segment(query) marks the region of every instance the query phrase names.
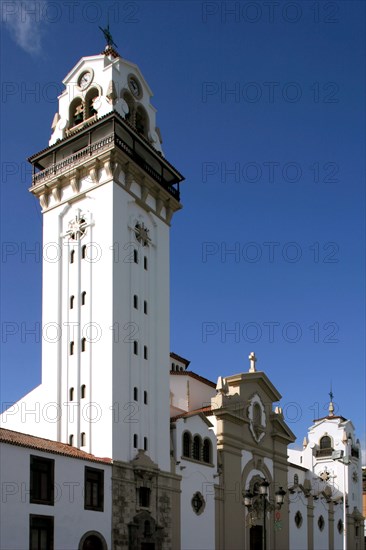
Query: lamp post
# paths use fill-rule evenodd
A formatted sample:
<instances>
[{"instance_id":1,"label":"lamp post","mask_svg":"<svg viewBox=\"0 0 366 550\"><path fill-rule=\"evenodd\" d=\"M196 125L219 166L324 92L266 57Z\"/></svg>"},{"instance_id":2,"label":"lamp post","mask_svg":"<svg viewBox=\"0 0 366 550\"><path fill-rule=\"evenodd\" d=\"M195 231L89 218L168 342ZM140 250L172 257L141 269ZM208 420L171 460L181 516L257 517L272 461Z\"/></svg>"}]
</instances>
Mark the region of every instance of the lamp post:
<instances>
[{"instance_id":1,"label":"lamp post","mask_svg":"<svg viewBox=\"0 0 366 550\"><path fill-rule=\"evenodd\" d=\"M245 508L246 507L250 512L256 499L260 499L263 509L263 537L262 546L263 550L267 550L267 543L266 520L267 510L272 506L269 497L269 489L270 483L265 479L259 484L257 491L253 495L248 489L243 495ZM275 506L279 509L281 508L284 502L284 498L286 493L281 486L278 491L275 492Z\"/></svg>"}]
</instances>

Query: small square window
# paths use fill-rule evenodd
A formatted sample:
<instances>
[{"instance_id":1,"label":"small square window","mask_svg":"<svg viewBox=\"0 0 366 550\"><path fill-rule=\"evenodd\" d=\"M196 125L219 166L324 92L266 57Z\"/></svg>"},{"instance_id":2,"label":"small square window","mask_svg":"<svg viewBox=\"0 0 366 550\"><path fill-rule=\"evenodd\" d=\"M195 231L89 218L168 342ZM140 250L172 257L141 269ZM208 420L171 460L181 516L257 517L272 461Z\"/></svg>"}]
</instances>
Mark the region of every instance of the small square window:
<instances>
[{"instance_id":1,"label":"small square window","mask_svg":"<svg viewBox=\"0 0 366 550\"><path fill-rule=\"evenodd\" d=\"M54 460L32 455L30 457L30 503L41 504L54 505Z\"/></svg>"},{"instance_id":2,"label":"small square window","mask_svg":"<svg viewBox=\"0 0 366 550\"><path fill-rule=\"evenodd\" d=\"M103 511L104 505L104 471L96 468L85 467L85 478L84 501L84 508L87 510Z\"/></svg>"}]
</instances>

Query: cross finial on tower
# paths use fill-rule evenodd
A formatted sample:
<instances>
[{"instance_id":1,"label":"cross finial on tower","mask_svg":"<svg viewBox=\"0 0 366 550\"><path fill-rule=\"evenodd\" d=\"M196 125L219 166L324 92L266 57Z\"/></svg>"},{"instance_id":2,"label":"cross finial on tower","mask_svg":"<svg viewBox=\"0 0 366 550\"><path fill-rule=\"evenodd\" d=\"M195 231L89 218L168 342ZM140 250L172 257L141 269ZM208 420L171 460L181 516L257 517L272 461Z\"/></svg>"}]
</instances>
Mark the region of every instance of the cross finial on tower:
<instances>
[{"instance_id":1,"label":"cross finial on tower","mask_svg":"<svg viewBox=\"0 0 366 550\"><path fill-rule=\"evenodd\" d=\"M334 406L333 401L334 395L332 391L332 383L329 394L330 400L328 411L329 411L329 416L334 416Z\"/></svg>"},{"instance_id":2,"label":"cross finial on tower","mask_svg":"<svg viewBox=\"0 0 366 550\"><path fill-rule=\"evenodd\" d=\"M257 360L256 356L254 352L251 352L249 356L250 363L250 367L249 372L256 372L256 368L255 365Z\"/></svg>"}]
</instances>

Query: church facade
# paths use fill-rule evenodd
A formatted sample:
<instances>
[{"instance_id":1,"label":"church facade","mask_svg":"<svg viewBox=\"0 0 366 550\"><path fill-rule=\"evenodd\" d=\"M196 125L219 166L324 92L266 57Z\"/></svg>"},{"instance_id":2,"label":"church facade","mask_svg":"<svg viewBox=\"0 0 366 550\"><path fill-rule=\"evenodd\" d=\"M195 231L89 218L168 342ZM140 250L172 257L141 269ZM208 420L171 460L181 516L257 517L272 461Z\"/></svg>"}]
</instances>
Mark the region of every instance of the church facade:
<instances>
[{"instance_id":1,"label":"church facade","mask_svg":"<svg viewBox=\"0 0 366 550\"><path fill-rule=\"evenodd\" d=\"M328 417L315 421L300 452L287 449L296 440L276 403L282 398L265 373L257 369L255 353L251 353L244 372L212 382L189 370L189 360L169 351L169 233L174 213L180 209L180 184L184 177L164 156L151 91L137 65L121 58L110 44L100 55L82 58L66 76L48 147L29 158L34 170L31 191L40 201L43 215L43 249L51 253L53 261L45 254L43 263L42 356L42 383L1 415L2 485L0 547L5 549L120 550L272 549L362 549L363 537L360 446L351 422L334 414L331 401Z\"/></svg>"}]
</instances>

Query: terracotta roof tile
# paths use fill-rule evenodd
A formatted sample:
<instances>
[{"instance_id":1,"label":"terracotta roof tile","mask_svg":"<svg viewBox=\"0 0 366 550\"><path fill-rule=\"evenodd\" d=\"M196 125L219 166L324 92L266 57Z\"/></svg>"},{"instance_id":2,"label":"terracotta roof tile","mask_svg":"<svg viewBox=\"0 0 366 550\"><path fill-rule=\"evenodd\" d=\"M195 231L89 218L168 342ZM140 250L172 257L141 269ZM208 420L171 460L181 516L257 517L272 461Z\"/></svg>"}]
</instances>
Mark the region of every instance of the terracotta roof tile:
<instances>
[{"instance_id":1,"label":"terracotta roof tile","mask_svg":"<svg viewBox=\"0 0 366 550\"><path fill-rule=\"evenodd\" d=\"M100 462L108 464L112 464L112 459L108 458L100 458L64 443L54 441L2 428L0 428L0 442L9 444L38 450L51 453L94 462Z\"/></svg>"},{"instance_id":2,"label":"terracotta roof tile","mask_svg":"<svg viewBox=\"0 0 366 550\"><path fill-rule=\"evenodd\" d=\"M170 357L179 361L186 365L187 368L190 363L190 361L177 354L173 352L171 352L170 355Z\"/></svg>"},{"instance_id":3,"label":"terracotta roof tile","mask_svg":"<svg viewBox=\"0 0 366 550\"><path fill-rule=\"evenodd\" d=\"M202 413L206 415L206 416L210 416L212 414L212 410L211 406L208 406L190 411L171 417L169 421L174 422L177 420L181 418L185 418L196 415Z\"/></svg>"},{"instance_id":4,"label":"terracotta roof tile","mask_svg":"<svg viewBox=\"0 0 366 550\"><path fill-rule=\"evenodd\" d=\"M170 375L187 376L196 379L209 386L216 389L216 383L213 382L193 372L189 371L170 371Z\"/></svg>"}]
</instances>

